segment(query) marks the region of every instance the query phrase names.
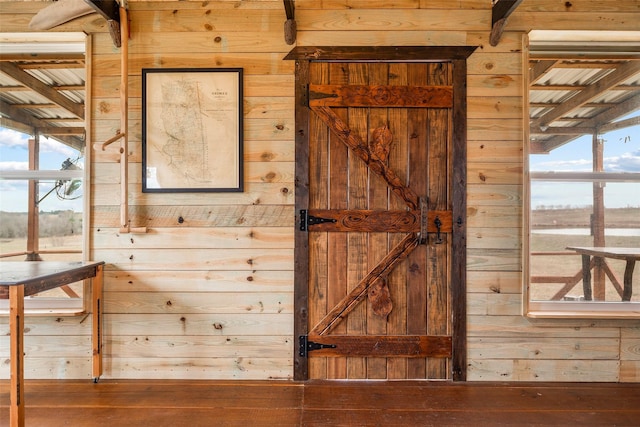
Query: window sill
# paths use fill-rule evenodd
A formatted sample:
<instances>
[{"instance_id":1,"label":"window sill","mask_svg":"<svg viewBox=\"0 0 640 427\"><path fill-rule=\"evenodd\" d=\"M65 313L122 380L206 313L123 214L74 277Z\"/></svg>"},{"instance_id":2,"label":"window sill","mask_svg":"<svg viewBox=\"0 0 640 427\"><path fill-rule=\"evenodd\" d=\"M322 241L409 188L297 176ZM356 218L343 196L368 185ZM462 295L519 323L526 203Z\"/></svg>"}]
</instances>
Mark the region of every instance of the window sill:
<instances>
[{"instance_id":1,"label":"window sill","mask_svg":"<svg viewBox=\"0 0 640 427\"><path fill-rule=\"evenodd\" d=\"M586 319L640 319L640 303L636 302L581 302L549 301L537 301L535 302L530 302L526 316L532 318L563 318Z\"/></svg>"}]
</instances>

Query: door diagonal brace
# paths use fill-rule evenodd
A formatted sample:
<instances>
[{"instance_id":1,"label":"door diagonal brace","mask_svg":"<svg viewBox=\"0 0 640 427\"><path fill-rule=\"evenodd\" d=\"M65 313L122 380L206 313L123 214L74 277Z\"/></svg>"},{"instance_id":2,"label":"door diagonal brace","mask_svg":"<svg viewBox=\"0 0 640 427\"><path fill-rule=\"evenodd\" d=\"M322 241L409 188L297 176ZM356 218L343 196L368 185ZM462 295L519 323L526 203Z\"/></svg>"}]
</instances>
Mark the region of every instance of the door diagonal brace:
<instances>
[{"instance_id":1,"label":"door diagonal brace","mask_svg":"<svg viewBox=\"0 0 640 427\"><path fill-rule=\"evenodd\" d=\"M310 107L339 138L339 139L351 149L353 153L359 157L366 163L370 170L382 177L387 183L391 190L405 202L410 209L415 210L419 209L419 198L415 192L410 188L406 186L393 170L389 168L385 162L378 158L371 155L369 148L359 135L351 131L347 124L328 107L318 106Z\"/></svg>"},{"instance_id":2,"label":"door diagonal brace","mask_svg":"<svg viewBox=\"0 0 640 427\"><path fill-rule=\"evenodd\" d=\"M398 264L408 256L419 243L419 238L416 232L409 234L370 271L331 311L327 313L324 317L312 330L310 334L322 335L327 334L337 326L343 318L355 308L361 300L366 297L368 289L381 278L385 278L395 267Z\"/></svg>"}]
</instances>

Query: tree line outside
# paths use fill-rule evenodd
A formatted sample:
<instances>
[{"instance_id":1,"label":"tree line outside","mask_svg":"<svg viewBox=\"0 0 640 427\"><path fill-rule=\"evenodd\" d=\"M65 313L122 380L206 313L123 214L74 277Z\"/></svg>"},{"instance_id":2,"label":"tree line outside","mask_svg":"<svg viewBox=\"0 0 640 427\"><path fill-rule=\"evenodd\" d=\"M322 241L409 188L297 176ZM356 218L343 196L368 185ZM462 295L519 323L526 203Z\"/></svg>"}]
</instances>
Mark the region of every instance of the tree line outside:
<instances>
[{"instance_id":1,"label":"tree line outside","mask_svg":"<svg viewBox=\"0 0 640 427\"><path fill-rule=\"evenodd\" d=\"M78 235L82 235L82 213L69 210L60 211L39 212L39 231L40 237L48 237ZM8 239L27 238L28 214L25 212L10 212L0 211L0 238Z\"/></svg>"}]
</instances>

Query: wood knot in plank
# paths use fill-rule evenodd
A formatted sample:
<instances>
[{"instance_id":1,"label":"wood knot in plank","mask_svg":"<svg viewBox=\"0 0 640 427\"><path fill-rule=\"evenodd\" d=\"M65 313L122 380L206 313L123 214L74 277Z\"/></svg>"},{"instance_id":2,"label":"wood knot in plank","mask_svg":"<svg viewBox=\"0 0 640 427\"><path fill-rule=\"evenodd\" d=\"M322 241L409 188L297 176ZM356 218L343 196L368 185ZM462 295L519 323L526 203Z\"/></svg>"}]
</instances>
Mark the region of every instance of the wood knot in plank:
<instances>
[{"instance_id":1,"label":"wood knot in plank","mask_svg":"<svg viewBox=\"0 0 640 427\"><path fill-rule=\"evenodd\" d=\"M372 135L372 139L369 143L369 147L370 153L372 158L377 159L383 162L386 162L390 151L390 146L393 140L393 136L391 132L386 125L385 126L374 129Z\"/></svg>"},{"instance_id":2,"label":"wood knot in plank","mask_svg":"<svg viewBox=\"0 0 640 427\"><path fill-rule=\"evenodd\" d=\"M370 302L374 313L379 316L385 318L391 313L393 306L388 286L385 279L378 277L368 290L368 298Z\"/></svg>"}]
</instances>

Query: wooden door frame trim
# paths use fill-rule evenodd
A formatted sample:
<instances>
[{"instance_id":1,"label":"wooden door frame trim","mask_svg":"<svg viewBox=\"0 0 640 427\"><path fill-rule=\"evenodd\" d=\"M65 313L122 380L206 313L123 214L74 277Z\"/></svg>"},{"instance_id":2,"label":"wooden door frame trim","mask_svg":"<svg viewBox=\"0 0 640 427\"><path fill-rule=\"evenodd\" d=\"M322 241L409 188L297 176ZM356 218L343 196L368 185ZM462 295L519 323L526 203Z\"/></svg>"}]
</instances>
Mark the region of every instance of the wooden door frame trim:
<instances>
[{"instance_id":1,"label":"wooden door frame trim","mask_svg":"<svg viewBox=\"0 0 640 427\"><path fill-rule=\"evenodd\" d=\"M453 63L453 76L454 98L452 117L455 129L452 133L452 155L453 160L452 195L452 217L454 222L452 236L452 252L459 255L451 257L452 327L453 331L452 336L453 349L451 366L453 381L466 381L467 371L467 352L466 341L467 331L466 314L466 215L467 161L467 98L466 94L467 68L466 60L455 59Z\"/></svg>"},{"instance_id":2,"label":"wooden door frame trim","mask_svg":"<svg viewBox=\"0 0 640 427\"><path fill-rule=\"evenodd\" d=\"M298 46L288 53L284 60L332 62L330 61L349 62L365 61L370 62L387 62L391 61L400 62L450 62L456 60L465 60L478 48L474 46L359 46Z\"/></svg>"},{"instance_id":3,"label":"wooden door frame trim","mask_svg":"<svg viewBox=\"0 0 640 427\"><path fill-rule=\"evenodd\" d=\"M307 89L309 82L310 61L296 61L295 68L295 168L295 224L300 224L300 209L308 209L309 203L309 175L299 171L309 171L309 131L310 109L308 105ZM308 335L308 282L309 278L308 265L309 244L307 231L301 231L296 225L294 236L294 380L308 380L308 358L300 355L296 345L298 337Z\"/></svg>"},{"instance_id":4,"label":"wooden door frame trim","mask_svg":"<svg viewBox=\"0 0 640 427\"><path fill-rule=\"evenodd\" d=\"M386 46L368 47L358 46L326 47L303 46L294 48L284 59L295 60L295 192L296 225L300 220L299 209L309 209L309 175L300 171L309 171L309 130L310 110L308 101L309 71L311 62L329 62L333 61L350 62L364 61L369 62L451 62L453 67L453 97L452 120L455 127L452 137L452 158L457 160L452 164L452 212L454 220L452 248L459 256L452 257L451 273L453 348L451 368L453 381L466 381L467 373L466 336L467 332L466 317L466 232L467 100L467 67L466 60L477 47L471 46L410 46L392 47ZM294 238L294 338L308 334L308 254L309 250L308 233L296 227ZM302 357L294 345L294 380L308 380L308 357Z\"/></svg>"}]
</instances>

